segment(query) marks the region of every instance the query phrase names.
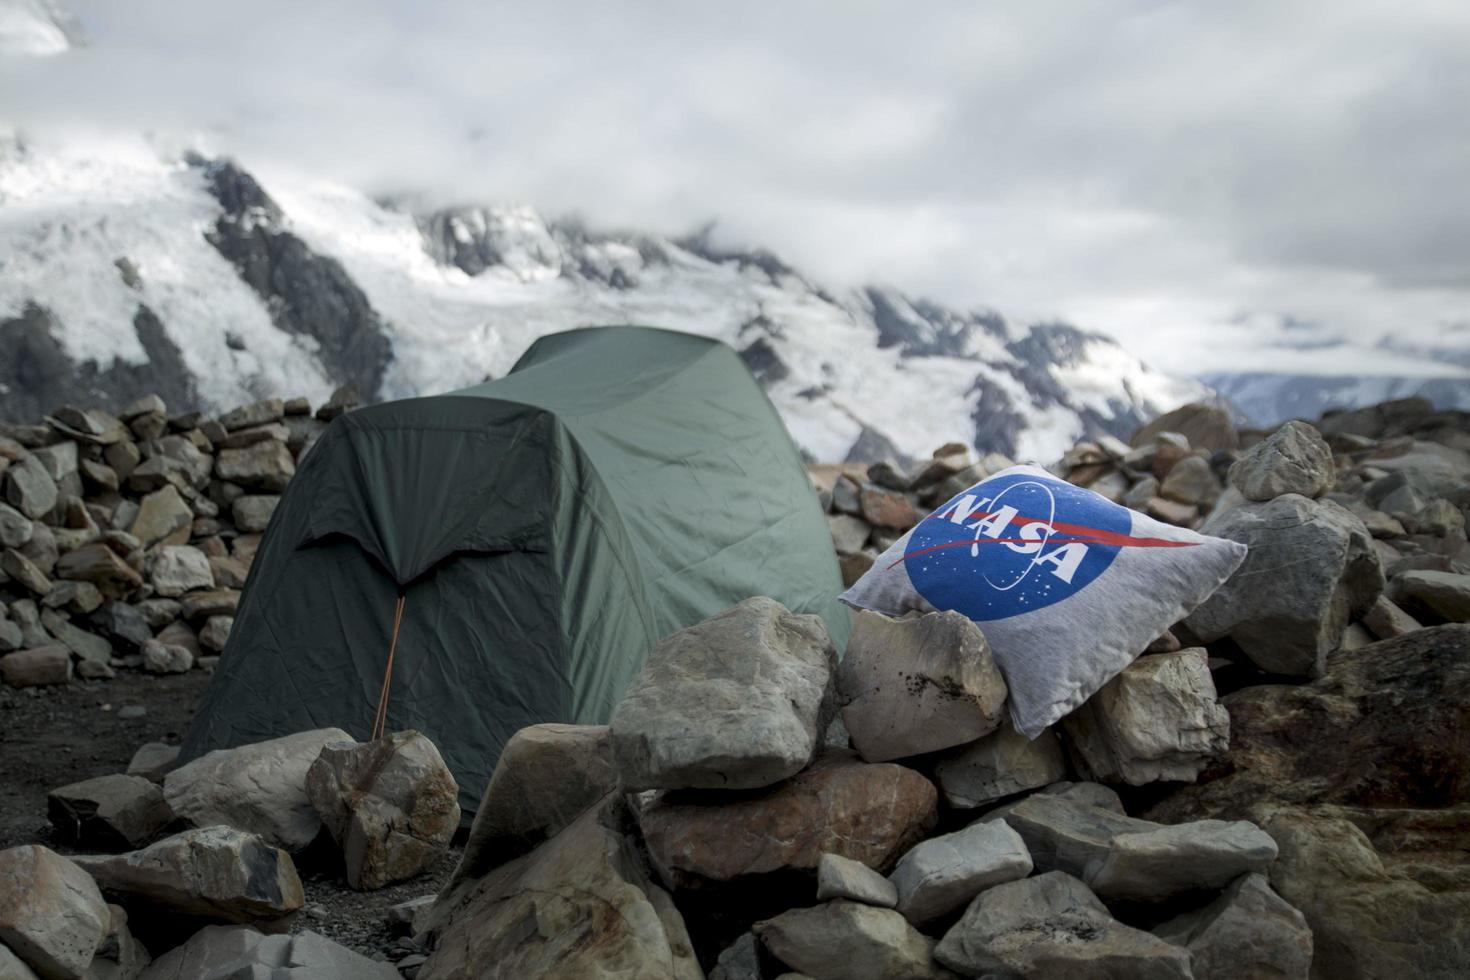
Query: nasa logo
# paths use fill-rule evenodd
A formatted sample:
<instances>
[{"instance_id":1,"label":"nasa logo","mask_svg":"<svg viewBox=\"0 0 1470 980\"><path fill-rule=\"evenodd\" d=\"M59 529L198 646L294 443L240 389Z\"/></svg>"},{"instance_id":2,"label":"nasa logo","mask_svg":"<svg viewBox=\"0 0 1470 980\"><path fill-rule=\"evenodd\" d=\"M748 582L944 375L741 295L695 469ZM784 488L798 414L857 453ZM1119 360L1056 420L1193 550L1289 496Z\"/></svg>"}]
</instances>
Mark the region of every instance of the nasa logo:
<instances>
[{"instance_id":1,"label":"nasa logo","mask_svg":"<svg viewBox=\"0 0 1470 980\"><path fill-rule=\"evenodd\" d=\"M976 621L1002 619L1043 608L1070 597L1091 584L1111 565L1123 546L1172 546L1176 543L1131 538L1131 512L1087 490L1027 473L996 476L960 494L915 527L902 560L915 589L937 609L953 609Z\"/></svg>"}]
</instances>

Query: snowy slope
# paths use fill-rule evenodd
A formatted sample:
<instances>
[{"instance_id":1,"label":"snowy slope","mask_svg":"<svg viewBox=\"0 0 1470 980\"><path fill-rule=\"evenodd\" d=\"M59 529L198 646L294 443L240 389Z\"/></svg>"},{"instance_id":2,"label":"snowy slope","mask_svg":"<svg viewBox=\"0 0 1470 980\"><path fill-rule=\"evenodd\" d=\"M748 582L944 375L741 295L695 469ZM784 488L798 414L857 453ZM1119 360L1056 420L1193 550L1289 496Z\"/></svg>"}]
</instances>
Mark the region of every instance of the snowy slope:
<instances>
[{"instance_id":1,"label":"snowy slope","mask_svg":"<svg viewBox=\"0 0 1470 980\"><path fill-rule=\"evenodd\" d=\"M696 332L721 339L743 353L806 452L819 459L923 452L951 439L1047 461L1086 432L1129 433L1143 418L1209 393L1199 384L1157 374L1105 337L1056 323L1018 327L992 311L952 311L881 287L833 294L765 252L721 251L699 235L680 241L633 233L599 233L575 223L550 221L527 207L473 207L433 210L381 203L340 185L179 155L142 139L33 144L13 134L0 141L0 406L8 417L33 415L68 397L120 402L162 382L166 364L181 364L189 385L169 397L218 408L269 392L322 398L336 382L358 381L371 397L392 398L446 391L504 373L537 335L578 326L631 322ZM28 361L52 364L43 392L12 356L19 336ZM139 317L162 326L147 334Z\"/></svg>"}]
</instances>

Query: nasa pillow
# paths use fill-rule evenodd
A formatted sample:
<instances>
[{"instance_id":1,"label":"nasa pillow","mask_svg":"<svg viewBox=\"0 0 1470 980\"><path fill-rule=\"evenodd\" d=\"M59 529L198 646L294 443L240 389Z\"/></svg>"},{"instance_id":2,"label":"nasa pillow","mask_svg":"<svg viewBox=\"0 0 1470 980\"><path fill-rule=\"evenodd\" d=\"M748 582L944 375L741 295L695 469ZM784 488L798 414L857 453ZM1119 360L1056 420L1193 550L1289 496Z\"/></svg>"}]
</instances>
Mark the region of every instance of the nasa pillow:
<instances>
[{"instance_id":1,"label":"nasa pillow","mask_svg":"<svg viewBox=\"0 0 1470 980\"><path fill-rule=\"evenodd\" d=\"M1011 715L1016 729L1031 739L1077 707L1123 669L1153 640L1207 599L1245 559L1245 545L1165 524L1056 478L1037 466L1011 466L955 496L894 543L840 599L850 606L896 616L915 611L955 610L977 622L1009 687Z\"/></svg>"}]
</instances>

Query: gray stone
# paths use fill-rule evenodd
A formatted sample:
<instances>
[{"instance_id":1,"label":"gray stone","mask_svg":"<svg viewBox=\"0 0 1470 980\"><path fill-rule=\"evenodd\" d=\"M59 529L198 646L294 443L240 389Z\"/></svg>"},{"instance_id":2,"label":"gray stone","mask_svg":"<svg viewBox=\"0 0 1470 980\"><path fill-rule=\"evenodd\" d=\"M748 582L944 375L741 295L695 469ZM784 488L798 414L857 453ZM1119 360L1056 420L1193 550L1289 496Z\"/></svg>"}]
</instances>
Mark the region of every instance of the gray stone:
<instances>
[{"instance_id":1,"label":"gray stone","mask_svg":"<svg viewBox=\"0 0 1470 980\"><path fill-rule=\"evenodd\" d=\"M231 505L231 512L234 523L241 532L251 533L265 531L273 514L281 499L279 495L259 495L247 494L236 498Z\"/></svg>"},{"instance_id":2,"label":"gray stone","mask_svg":"<svg viewBox=\"0 0 1470 980\"><path fill-rule=\"evenodd\" d=\"M69 684L72 678L73 671L70 652L63 646L47 646L13 652L0 657L0 678L9 686L18 688Z\"/></svg>"},{"instance_id":3,"label":"gray stone","mask_svg":"<svg viewBox=\"0 0 1470 980\"><path fill-rule=\"evenodd\" d=\"M150 963L149 951L133 936L129 927L127 912L120 906L111 903L107 907L110 918L108 930L97 950L85 980L136 980Z\"/></svg>"},{"instance_id":4,"label":"gray stone","mask_svg":"<svg viewBox=\"0 0 1470 980\"><path fill-rule=\"evenodd\" d=\"M293 851L302 849L316 837L322 823L306 791L306 773L326 744L352 740L344 730L329 727L229 749L215 750L170 772L164 780L164 795L177 816L199 826L221 824L261 835L267 842Z\"/></svg>"},{"instance_id":5,"label":"gray stone","mask_svg":"<svg viewBox=\"0 0 1470 980\"><path fill-rule=\"evenodd\" d=\"M210 826L177 833L141 850L114 856L79 856L74 859L108 895L117 898L121 904L216 922L241 923L279 919L296 911L305 903L301 883L290 856L256 836L224 826Z\"/></svg>"},{"instance_id":6,"label":"gray stone","mask_svg":"<svg viewBox=\"0 0 1470 980\"><path fill-rule=\"evenodd\" d=\"M1145 831L1112 836L1107 854L1100 865L1084 879L1100 895L1111 900L1161 901L1189 891L1218 889L1241 874L1266 871L1277 856L1277 846L1271 837L1251 822L1207 820L1159 827Z\"/></svg>"},{"instance_id":7,"label":"gray stone","mask_svg":"<svg viewBox=\"0 0 1470 980\"><path fill-rule=\"evenodd\" d=\"M651 980L694 980L701 975L682 920L665 893L649 880L635 852L630 819L620 797L612 793L605 802L588 810L539 848L498 867L482 879L467 879L428 910L423 925L435 951L420 969L417 980L460 980L471 977L636 977Z\"/></svg>"},{"instance_id":8,"label":"gray stone","mask_svg":"<svg viewBox=\"0 0 1470 980\"><path fill-rule=\"evenodd\" d=\"M838 899L810 908L794 909L754 924L752 930L767 950L779 960L815 980L934 980L953 976L934 962L932 940L918 932L898 912Z\"/></svg>"},{"instance_id":9,"label":"gray stone","mask_svg":"<svg viewBox=\"0 0 1470 980\"><path fill-rule=\"evenodd\" d=\"M25 634L19 625L7 619L0 619L0 654L4 654L14 652L25 647Z\"/></svg>"},{"instance_id":10,"label":"gray stone","mask_svg":"<svg viewBox=\"0 0 1470 980\"><path fill-rule=\"evenodd\" d=\"M161 785L165 776L177 766L180 746L156 742L149 742L140 747L134 754L128 766L127 775L140 776Z\"/></svg>"},{"instance_id":11,"label":"gray stone","mask_svg":"<svg viewBox=\"0 0 1470 980\"><path fill-rule=\"evenodd\" d=\"M218 421L228 431L232 432L279 421L284 416L284 402L277 398L270 398L235 408L221 416Z\"/></svg>"},{"instance_id":12,"label":"gray stone","mask_svg":"<svg viewBox=\"0 0 1470 980\"><path fill-rule=\"evenodd\" d=\"M549 723L521 728L505 745L475 815L460 863L448 887L452 888L463 880L481 878L494 868L529 851L560 832L587 809L617 788L617 773L613 763L610 732L606 726L580 726Z\"/></svg>"},{"instance_id":13,"label":"gray stone","mask_svg":"<svg viewBox=\"0 0 1470 980\"><path fill-rule=\"evenodd\" d=\"M1232 465L1229 474L1230 482L1250 501L1267 501L1284 494L1297 494L1310 498L1320 497L1331 488L1335 480L1334 462L1331 449L1312 425L1299 421L1288 421L1264 440L1252 447Z\"/></svg>"},{"instance_id":14,"label":"gray stone","mask_svg":"<svg viewBox=\"0 0 1470 980\"><path fill-rule=\"evenodd\" d=\"M58 497L58 488L43 462L33 454L11 465L5 472L6 499L26 517L34 521L43 517L55 507Z\"/></svg>"},{"instance_id":15,"label":"gray stone","mask_svg":"<svg viewBox=\"0 0 1470 980\"><path fill-rule=\"evenodd\" d=\"M1218 702L1205 648L1192 648L1172 653L1141 656L1062 721L1081 775L1092 780L1138 785L1163 780L1192 782L1207 763L1229 746L1229 715Z\"/></svg>"},{"instance_id":16,"label":"gray stone","mask_svg":"<svg viewBox=\"0 0 1470 980\"><path fill-rule=\"evenodd\" d=\"M765 980L765 973L762 969L758 942L753 933L745 932L729 946L721 952L715 965L710 972L707 980Z\"/></svg>"},{"instance_id":17,"label":"gray stone","mask_svg":"<svg viewBox=\"0 0 1470 980\"><path fill-rule=\"evenodd\" d=\"M81 846L114 849L136 848L150 841L166 828L172 820L172 815L157 785L137 775L112 774L81 781L53 790L47 797L48 818L62 840Z\"/></svg>"},{"instance_id":18,"label":"gray stone","mask_svg":"<svg viewBox=\"0 0 1470 980\"><path fill-rule=\"evenodd\" d=\"M1124 505L1136 510L1142 510L1148 502L1159 495L1160 487L1159 481L1151 476L1145 476L1132 485L1121 501Z\"/></svg>"},{"instance_id":19,"label":"gray stone","mask_svg":"<svg viewBox=\"0 0 1470 980\"><path fill-rule=\"evenodd\" d=\"M0 980L39 980L36 973L22 960L5 946L0 943ZM755 980L760 980L758 974Z\"/></svg>"},{"instance_id":20,"label":"gray stone","mask_svg":"<svg viewBox=\"0 0 1470 980\"><path fill-rule=\"evenodd\" d=\"M938 961L967 976L1061 978L1090 980L1192 980L1188 951L1114 920L1100 900L1079 880L1062 872L1053 872L1000 885L980 894L935 948Z\"/></svg>"},{"instance_id":21,"label":"gray stone","mask_svg":"<svg viewBox=\"0 0 1470 980\"><path fill-rule=\"evenodd\" d=\"M845 705L841 713L855 748L869 761L885 761L936 751L976 740L996 730L1005 718L1006 686L980 627L963 615L948 610L899 620L866 610L857 612L848 646L838 670L837 686Z\"/></svg>"},{"instance_id":22,"label":"gray stone","mask_svg":"<svg viewBox=\"0 0 1470 980\"><path fill-rule=\"evenodd\" d=\"M58 559L55 568L56 573L63 579L92 583L104 597L123 600L137 590L143 583L143 578L104 542L94 542L67 552Z\"/></svg>"},{"instance_id":23,"label":"gray stone","mask_svg":"<svg viewBox=\"0 0 1470 980\"><path fill-rule=\"evenodd\" d=\"M46 630L81 661L104 665L110 661L112 653L111 644L105 639L75 626L55 610L48 609L41 612L41 621Z\"/></svg>"},{"instance_id":24,"label":"gray stone","mask_svg":"<svg viewBox=\"0 0 1470 980\"><path fill-rule=\"evenodd\" d=\"M48 608L62 609L70 613L80 615L92 612L103 604L103 596L95 585L84 581L61 581L53 584L53 588L42 600L42 604Z\"/></svg>"},{"instance_id":25,"label":"gray stone","mask_svg":"<svg viewBox=\"0 0 1470 980\"><path fill-rule=\"evenodd\" d=\"M134 605L119 601L107 602L92 620L95 625L114 640L121 641L124 645L139 648L154 635L142 610Z\"/></svg>"},{"instance_id":26,"label":"gray stone","mask_svg":"<svg viewBox=\"0 0 1470 980\"><path fill-rule=\"evenodd\" d=\"M633 791L656 788L758 788L795 775L813 760L832 710L835 651L819 616L791 614L777 601L758 596L660 641L614 712L610 724L614 758L623 787Z\"/></svg>"},{"instance_id":27,"label":"gray stone","mask_svg":"<svg viewBox=\"0 0 1470 980\"><path fill-rule=\"evenodd\" d=\"M165 597L179 597L193 590L212 589L215 585L208 559L199 549L185 545L161 547L152 553L148 564L149 580L156 593Z\"/></svg>"},{"instance_id":28,"label":"gray stone","mask_svg":"<svg viewBox=\"0 0 1470 980\"><path fill-rule=\"evenodd\" d=\"M179 674L186 673L194 667L195 655L187 647L161 642L156 639L150 639L143 644L141 650L143 670L153 674Z\"/></svg>"},{"instance_id":29,"label":"gray stone","mask_svg":"<svg viewBox=\"0 0 1470 980\"><path fill-rule=\"evenodd\" d=\"M1383 573L1371 538L1359 519L1335 503L1289 494L1268 502L1243 504L1206 522L1200 532L1245 543L1250 549L1246 559L1228 581L1186 619L1186 625L1201 641L1210 642L1229 635L1262 670L1294 676L1319 674L1325 656L1339 647L1346 624L1368 610L1383 590Z\"/></svg>"},{"instance_id":30,"label":"gray stone","mask_svg":"<svg viewBox=\"0 0 1470 980\"><path fill-rule=\"evenodd\" d=\"M1161 497L1154 497L1147 501L1141 508L1147 515L1165 523L1183 527L1191 526L1200 514L1197 506L1168 500Z\"/></svg>"},{"instance_id":31,"label":"gray stone","mask_svg":"<svg viewBox=\"0 0 1470 980\"><path fill-rule=\"evenodd\" d=\"M1470 575L1428 570L1406 571L1394 577L1389 590L1393 600L1403 606L1426 609L1443 620L1456 623L1470 622Z\"/></svg>"},{"instance_id":32,"label":"gray stone","mask_svg":"<svg viewBox=\"0 0 1470 980\"><path fill-rule=\"evenodd\" d=\"M417 731L401 731L371 742L326 743L306 774L306 791L323 824L342 850L348 884L356 889L374 889L418 875L442 855L459 824L458 786L434 744Z\"/></svg>"},{"instance_id":33,"label":"gray stone","mask_svg":"<svg viewBox=\"0 0 1470 980\"><path fill-rule=\"evenodd\" d=\"M264 441L275 440L286 444L290 437L290 431L286 425L275 422L227 432L217 443L218 448L240 448Z\"/></svg>"},{"instance_id":34,"label":"gray stone","mask_svg":"<svg viewBox=\"0 0 1470 980\"><path fill-rule=\"evenodd\" d=\"M1103 808L1117 814L1126 816L1127 812L1117 792L1111 788L1102 784L1088 781L1077 782L1061 781L1044 787L1039 793Z\"/></svg>"},{"instance_id":35,"label":"gray stone","mask_svg":"<svg viewBox=\"0 0 1470 980\"><path fill-rule=\"evenodd\" d=\"M218 478L251 489L272 493L282 492L295 472L295 461L286 445L282 442L272 440L258 443L245 447L222 450L215 459L215 473Z\"/></svg>"},{"instance_id":36,"label":"gray stone","mask_svg":"<svg viewBox=\"0 0 1470 980\"><path fill-rule=\"evenodd\" d=\"M1370 609L1363 615L1362 622L1379 640L1391 639L1423 628L1421 624L1386 596L1381 595Z\"/></svg>"},{"instance_id":37,"label":"gray stone","mask_svg":"<svg viewBox=\"0 0 1470 980\"><path fill-rule=\"evenodd\" d=\"M1200 456L1187 456L1174 465L1160 485L1159 496L1173 502L1208 509L1220 495L1221 487L1208 460Z\"/></svg>"},{"instance_id":38,"label":"gray stone","mask_svg":"<svg viewBox=\"0 0 1470 980\"><path fill-rule=\"evenodd\" d=\"M836 552L847 554L856 553L861 551L869 536L871 530L868 524L859 518L847 514L840 513L827 516Z\"/></svg>"},{"instance_id":39,"label":"gray stone","mask_svg":"<svg viewBox=\"0 0 1470 980\"><path fill-rule=\"evenodd\" d=\"M189 593L183 597L180 606L180 613L187 620L195 622L219 615L235 615L241 593L237 590L217 588L212 590Z\"/></svg>"},{"instance_id":40,"label":"gray stone","mask_svg":"<svg viewBox=\"0 0 1470 980\"><path fill-rule=\"evenodd\" d=\"M837 854L825 853L820 858L817 870L817 900L847 899L881 908L894 908L898 901L898 890L892 882L864 864Z\"/></svg>"},{"instance_id":41,"label":"gray stone","mask_svg":"<svg viewBox=\"0 0 1470 980\"><path fill-rule=\"evenodd\" d=\"M34 522L31 540L17 550L38 568L45 575L51 575L58 560L59 554L58 541L51 527L43 523Z\"/></svg>"},{"instance_id":42,"label":"gray stone","mask_svg":"<svg viewBox=\"0 0 1470 980\"><path fill-rule=\"evenodd\" d=\"M129 421L140 415L152 413L167 415L166 405L162 397L154 393L143 396L129 403L119 414L119 418L124 421Z\"/></svg>"},{"instance_id":43,"label":"gray stone","mask_svg":"<svg viewBox=\"0 0 1470 980\"><path fill-rule=\"evenodd\" d=\"M234 616L213 616L208 619L199 634L199 643L204 648L218 653L224 650L234 622Z\"/></svg>"},{"instance_id":44,"label":"gray stone","mask_svg":"<svg viewBox=\"0 0 1470 980\"><path fill-rule=\"evenodd\" d=\"M128 531L146 548L176 535L191 526L194 514L175 486L169 485L148 494L142 498L137 515Z\"/></svg>"},{"instance_id":45,"label":"gray stone","mask_svg":"<svg viewBox=\"0 0 1470 980\"><path fill-rule=\"evenodd\" d=\"M29 542L33 533L33 522L19 511L7 504L0 503L0 544L7 548L19 548Z\"/></svg>"},{"instance_id":46,"label":"gray stone","mask_svg":"<svg viewBox=\"0 0 1470 980\"><path fill-rule=\"evenodd\" d=\"M0 567L11 580L36 595L43 596L51 590L52 582L41 569L19 550L8 547L0 558Z\"/></svg>"},{"instance_id":47,"label":"gray stone","mask_svg":"<svg viewBox=\"0 0 1470 980\"><path fill-rule=\"evenodd\" d=\"M1194 980L1237 980L1241 978L1280 978L1284 980L1308 980L1313 952L1312 934L1302 914L1277 895L1263 875L1252 873L1235 880L1218 899L1204 908L1183 914L1152 930L1155 936L1188 949Z\"/></svg>"},{"instance_id":48,"label":"gray stone","mask_svg":"<svg viewBox=\"0 0 1470 980\"><path fill-rule=\"evenodd\" d=\"M948 805L963 809L976 808L1017 793L1042 787L1055 782L1067 774L1067 764L1061 744L1052 730L1044 731L1036 740L1029 740L1015 731L1007 720L997 731L975 742L951 750L939 758L934 767L934 778Z\"/></svg>"},{"instance_id":49,"label":"gray stone","mask_svg":"<svg viewBox=\"0 0 1470 980\"><path fill-rule=\"evenodd\" d=\"M310 931L304 931L294 935L266 935L248 925L207 926L183 944L158 959L140 976L139 980L399 980L400 974L391 964L375 961Z\"/></svg>"},{"instance_id":50,"label":"gray stone","mask_svg":"<svg viewBox=\"0 0 1470 980\"><path fill-rule=\"evenodd\" d=\"M110 918L103 898L94 880L76 863L41 845L25 845L0 851L0 948L7 948L45 980L68 980L83 977L107 931Z\"/></svg>"},{"instance_id":51,"label":"gray stone","mask_svg":"<svg viewBox=\"0 0 1470 980\"><path fill-rule=\"evenodd\" d=\"M927 840L917 845L901 858L889 878L898 892L897 910L914 925L925 926L961 908L985 888L1026 877L1034 869L1031 857L1021 837L1003 821L980 821L956 832Z\"/></svg>"}]
</instances>

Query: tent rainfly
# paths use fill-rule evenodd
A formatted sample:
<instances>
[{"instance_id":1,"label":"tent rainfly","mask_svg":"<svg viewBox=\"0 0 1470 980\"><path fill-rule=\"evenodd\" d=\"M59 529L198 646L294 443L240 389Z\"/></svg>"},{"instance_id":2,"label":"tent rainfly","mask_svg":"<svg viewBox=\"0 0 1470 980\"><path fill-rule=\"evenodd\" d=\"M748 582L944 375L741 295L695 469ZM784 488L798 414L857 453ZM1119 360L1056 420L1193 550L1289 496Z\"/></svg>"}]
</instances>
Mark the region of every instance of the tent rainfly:
<instances>
[{"instance_id":1,"label":"tent rainfly","mask_svg":"<svg viewBox=\"0 0 1470 980\"><path fill-rule=\"evenodd\" d=\"M794 611L821 614L840 652L848 632L847 612L835 602L841 586L828 528L797 451L773 408L734 351L715 340L651 328L603 326L546 336L535 342L506 377L460 391L366 407L335 419L308 454L270 522L245 585L230 638L183 746L181 759L304 730L338 725L358 738L370 737L393 648L386 730L419 729L437 744L459 783L461 806L473 813L508 737L523 726L545 722L603 724L656 641L755 594L773 596Z\"/></svg>"}]
</instances>

